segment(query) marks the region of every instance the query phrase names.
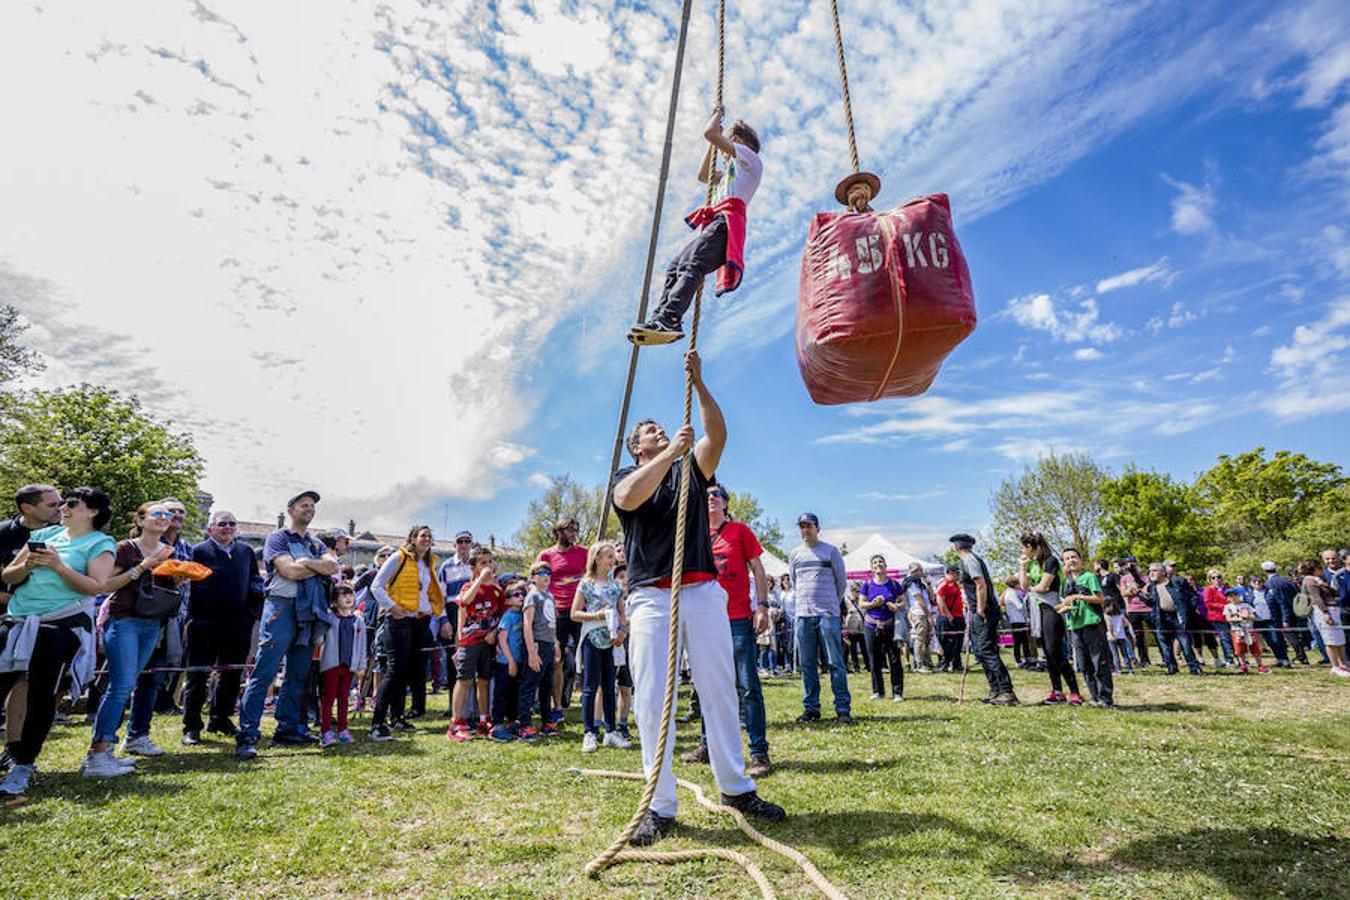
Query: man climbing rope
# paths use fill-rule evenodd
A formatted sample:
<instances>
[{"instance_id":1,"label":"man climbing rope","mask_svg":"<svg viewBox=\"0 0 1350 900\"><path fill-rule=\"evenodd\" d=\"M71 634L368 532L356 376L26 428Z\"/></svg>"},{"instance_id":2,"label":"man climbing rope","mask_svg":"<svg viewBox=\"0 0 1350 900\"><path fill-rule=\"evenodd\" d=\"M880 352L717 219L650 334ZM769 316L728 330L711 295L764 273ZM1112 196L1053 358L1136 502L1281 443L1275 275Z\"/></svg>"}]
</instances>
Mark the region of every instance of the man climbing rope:
<instances>
[{"instance_id":1,"label":"man climbing rope","mask_svg":"<svg viewBox=\"0 0 1350 900\"><path fill-rule=\"evenodd\" d=\"M693 426L683 426L671 440L659 424L647 418L637 423L627 437L627 446L637 464L615 473L614 506L622 525L629 580L630 666L634 682L634 701L641 737L644 769L649 773L659 765L660 773L649 811L629 841L638 847L650 844L673 829L677 808L676 783L672 770L673 740L658 748L669 645L672 573L680 491L688 491L679 623L681 644L687 649L694 683L702 699L711 768L722 793L722 802L758 819L780 822L786 815L783 809L758 797L754 781L746 775L741 746L733 646L727 608L727 594L717 581L717 568L712 549L705 496L726 443L727 429L720 408L702 379L700 357L692 350L685 354L685 368L697 398L704 435L695 443ZM692 448L689 484L682 484L679 461Z\"/></svg>"},{"instance_id":2,"label":"man climbing rope","mask_svg":"<svg viewBox=\"0 0 1350 900\"><path fill-rule=\"evenodd\" d=\"M698 181L712 184L708 204L692 212L685 220L697 232L668 266L661 298L653 315L646 323L634 326L629 333L630 342L641 345L666 344L683 338L682 319L705 276L719 269L715 294L719 296L737 289L742 276L746 225L746 209L760 182L763 166L759 156L760 142L753 128L739 119L724 133L722 127L723 108L715 108L703 134L709 144L698 173ZM726 157L726 168L719 172L715 164L719 153Z\"/></svg>"}]
</instances>

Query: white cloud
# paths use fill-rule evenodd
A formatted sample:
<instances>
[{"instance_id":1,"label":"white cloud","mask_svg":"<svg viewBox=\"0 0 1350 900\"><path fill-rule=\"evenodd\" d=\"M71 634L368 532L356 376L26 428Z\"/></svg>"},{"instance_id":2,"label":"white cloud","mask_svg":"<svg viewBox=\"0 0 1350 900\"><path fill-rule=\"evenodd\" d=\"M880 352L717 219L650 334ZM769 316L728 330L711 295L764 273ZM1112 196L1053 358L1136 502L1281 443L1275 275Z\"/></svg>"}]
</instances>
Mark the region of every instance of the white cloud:
<instances>
[{"instance_id":1,"label":"white cloud","mask_svg":"<svg viewBox=\"0 0 1350 900\"><path fill-rule=\"evenodd\" d=\"M1094 361L1104 358L1104 354L1099 350L1093 347L1086 347L1074 351L1073 358L1079 361Z\"/></svg>"},{"instance_id":2,"label":"white cloud","mask_svg":"<svg viewBox=\"0 0 1350 900\"><path fill-rule=\"evenodd\" d=\"M1203 184L1197 185L1175 179L1164 175L1163 180L1179 193L1172 200L1172 213L1171 222L1173 230L1182 235L1212 235L1217 231L1213 216L1216 203L1215 187L1208 178Z\"/></svg>"},{"instance_id":3,"label":"white cloud","mask_svg":"<svg viewBox=\"0 0 1350 900\"><path fill-rule=\"evenodd\" d=\"M1146 324L1146 328L1153 334L1158 334L1165 329L1175 329L1197 319L1197 315L1189 310L1182 301L1177 301L1172 304L1169 314L1165 317L1157 316L1150 318Z\"/></svg>"},{"instance_id":4,"label":"white cloud","mask_svg":"<svg viewBox=\"0 0 1350 900\"><path fill-rule=\"evenodd\" d=\"M1260 337L1268 335L1273 331L1270 325L1261 325L1251 331L1251 336L1256 337Z\"/></svg>"},{"instance_id":5,"label":"white cloud","mask_svg":"<svg viewBox=\"0 0 1350 900\"><path fill-rule=\"evenodd\" d=\"M1350 371L1344 362L1350 347L1350 296L1343 296L1331 301L1322 319L1314 323L1298 325L1294 330L1289 343L1277 347L1272 351L1270 363L1280 380L1279 388L1266 396L1264 406L1282 420L1293 421L1350 408Z\"/></svg>"},{"instance_id":6,"label":"white cloud","mask_svg":"<svg viewBox=\"0 0 1350 900\"><path fill-rule=\"evenodd\" d=\"M857 495L862 499L874 501L893 501L897 502L925 500L945 496L948 491L942 489L913 493L899 493L867 492Z\"/></svg>"},{"instance_id":7,"label":"white cloud","mask_svg":"<svg viewBox=\"0 0 1350 900\"><path fill-rule=\"evenodd\" d=\"M1097 282L1096 289L1097 294L1103 294L1123 288L1131 287L1144 283L1160 282L1169 287L1178 275L1170 265L1167 257L1163 257L1150 266L1138 268L1105 278Z\"/></svg>"},{"instance_id":8,"label":"white cloud","mask_svg":"<svg viewBox=\"0 0 1350 900\"><path fill-rule=\"evenodd\" d=\"M531 485L543 489L550 488L554 480L543 472L535 472L528 475L527 482Z\"/></svg>"},{"instance_id":9,"label":"white cloud","mask_svg":"<svg viewBox=\"0 0 1350 900\"><path fill-rule=\"evenodd\" d=\"M1002 314L1011 318L1020 325L1050 334L1055 340L1072 343L1086 341L1113 342L1124 335L1123 329L1116 324L1102 321L1096 300L1090 297L1073 307L1059 303L1047 292L1015 298L1009 302Z\"/></svg>"}]
</instances>

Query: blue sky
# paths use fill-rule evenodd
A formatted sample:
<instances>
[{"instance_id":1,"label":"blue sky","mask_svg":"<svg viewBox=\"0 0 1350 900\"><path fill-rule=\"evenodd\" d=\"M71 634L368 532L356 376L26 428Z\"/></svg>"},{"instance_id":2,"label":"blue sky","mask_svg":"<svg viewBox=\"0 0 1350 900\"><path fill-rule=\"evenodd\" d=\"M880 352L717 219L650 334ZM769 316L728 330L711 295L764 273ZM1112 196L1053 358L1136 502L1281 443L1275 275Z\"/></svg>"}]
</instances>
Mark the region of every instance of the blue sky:
<instances>
[{"instance_id":1,"label":"blue sky","mask_svg":"<svg viewBox=\"0 0 1350 900\"><path fill-rule=\"evenodd\" d=\"M89 22L29 10L0 13L1 67L51 66L52 83L20 101L15 117L30 137L0 177L0 202L22 213L0 228L0 290L29 317L52 384L84 379L120 383L193 430L210 463L206 486L244 515L268 515L296 483L320 487L333 518L393 527L420 520L509 537L545 476L567 472L586 485L604 479L628 355L622 336L636 309L673 53L675 11L625 3L454 4L438 12L400 1L373 12L355 3L324 23L275 22L261 3L223 9L167 3L151 14ZM948 4L861 2L842 5L862 162L883 176L882 208L928 192L947 192L974 282L980 323L924 398L840 407L812 405L797 372L791 336L800 253L812 210L825 208L847 161L826 11L819 3L747 1L729 8L728 110L760 127L767 173L752 210L746 285L707 307L704 366L732 427L721 478L756 495L786 527L806 508L821 514L827 537L855 544L875 530L915 553L931 553L951 531L982 527L996 483L1047 450L1087 450L1115 468L1131 462L1189 477L1225 452L1285 446L1345 465L1350 383L1350 13L1337 3ZM686 237L679 219L701 196L693 175L711 86L711 11L696 12L658 268ZM633 412L676 423L681 396L677 349L643 351ZM66 353L77 330L101 335L98 354ZM69 122L50 121L53 103L73 109ZM128 365L153 346L158 365ZM155 321L131 330L127 311Z\"/></svg>"}]
</instances>

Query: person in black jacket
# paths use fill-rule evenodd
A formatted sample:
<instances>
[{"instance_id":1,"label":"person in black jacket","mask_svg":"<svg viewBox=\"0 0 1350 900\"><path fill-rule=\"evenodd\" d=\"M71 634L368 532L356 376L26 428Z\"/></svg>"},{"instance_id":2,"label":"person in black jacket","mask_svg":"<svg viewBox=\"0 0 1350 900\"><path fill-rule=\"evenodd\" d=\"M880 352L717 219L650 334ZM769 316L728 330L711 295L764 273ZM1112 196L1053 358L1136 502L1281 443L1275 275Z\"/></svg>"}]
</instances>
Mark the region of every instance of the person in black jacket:
<instances>
[{"instance_id":1,"label":"person in black jacket","mask_svg":"<svg viewBox=\"0 0 1350 900\"><path fill-rule=\"evenodd\" d=\"M264 597L264 587L253 548L235 538L238 526L236 515L226 510L212 512L208 526L208 539L192 547L192 560L211 568L212 575L194 584L190 595L186 634L188 672L183 699L183 744L198 744L203 726L201 711L206 698L208 672L203 667L217 665L237 667L246 662L254 624L260 616ZM242 671L238 668L220 669L211 702L208 730L232 737L237 730L229 718L238 698Z\"/></svg>"}]
</instances>

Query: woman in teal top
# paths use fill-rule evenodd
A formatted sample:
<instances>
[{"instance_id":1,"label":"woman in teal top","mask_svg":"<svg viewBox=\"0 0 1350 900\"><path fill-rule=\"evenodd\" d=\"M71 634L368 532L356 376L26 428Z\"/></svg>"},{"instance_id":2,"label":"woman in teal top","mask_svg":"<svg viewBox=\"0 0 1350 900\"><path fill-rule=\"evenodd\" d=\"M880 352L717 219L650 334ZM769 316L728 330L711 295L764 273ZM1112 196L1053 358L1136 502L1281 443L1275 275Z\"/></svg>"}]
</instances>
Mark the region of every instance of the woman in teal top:
<instances>
[{"instance_id":1,"label":"woman in teal top","mask_svg":"<svg viewBox=\"0 0 1350 900\"><path fill-rule=\"evenodd\" d=\"M65 493L61 525L33 531L28 544L0 574L7 585L18 585L7 609L14 622L0 628L0 646L13 658L14 671L0 672L0 703L5 699L13 686L26 672L28 683L27 709L20 739L7 745L14 764L9 774L0 784L0 795L23 795L35 770L34 764L52 724L59 677L74 658L81 644L80 631L89 632L93 623L81 606L87 597L101 593L112 572L115 541L101 530L112 517L110 498L98 488L79 487ZM33 639L26 647L24 635ZM24 654L28 661L20 667Z\"/></svg>"},{"instance_id":2,"label":"woman in teal top","mask_svg":"<svg viewBox=\"0 0 1350 900\"><path fill-rule=\"evenodd\" d=\"M1091 705L1106 708L1113 707L1113 662L1103 612L1104 596L1096 574L1085 570L1080 552L1073 548L1066 548L1061 552L1066 573L1061 590L1061 603L1057 609L1065 616L1074 651L1081 663L1083 672L1091 697Z\"/></svg>"}]
</instances>

